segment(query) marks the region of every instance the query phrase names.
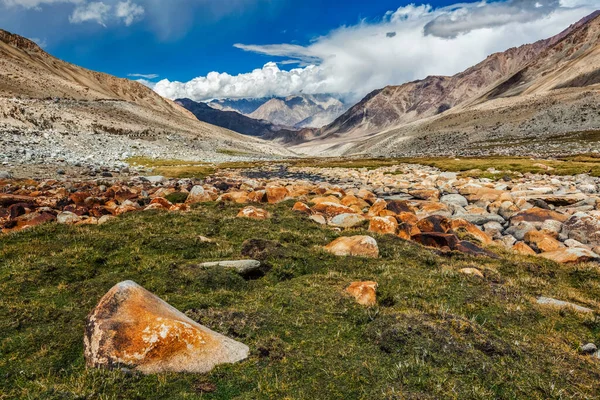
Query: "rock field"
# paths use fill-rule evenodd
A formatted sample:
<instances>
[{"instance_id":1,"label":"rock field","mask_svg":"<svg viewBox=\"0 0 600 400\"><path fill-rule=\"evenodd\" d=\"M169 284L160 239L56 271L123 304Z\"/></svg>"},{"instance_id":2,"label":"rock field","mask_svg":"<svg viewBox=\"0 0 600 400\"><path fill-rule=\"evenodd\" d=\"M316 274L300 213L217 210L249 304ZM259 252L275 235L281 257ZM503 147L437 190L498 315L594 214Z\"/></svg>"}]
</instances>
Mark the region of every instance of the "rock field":
<instances>
[{"instance_id":1,"label":"rock field","mask_svg":"<svg viewBox=\"0 0 600 400\"><path fill-rule=\"evenodd\" d=\"M477 255L495 257L494 249L498 247L529 255L537 255L562 263L600 260L600 224L599 179L587 175L561 176L522 174L513 179L493 170L487 171L498 174L499 180L466 178L429 167L404 164L370 170L362 169L270 166L252 169L220 170L204 181L185 179L170 179L159 176L139 176L139 172L127 168L115 177L109 172L101 172L97 177L73 178L64 175L61 180L13 180L7 172L0 176L0 222L2 233L10 233L48 222L68 224L102 224L123 213L148 210L164 210L184 212L195 203L218 201L240 203L239 217L266 219L272 216L259 205L295 199L294 210L309 217L306 223L318 223L339 230L365 226L372 232L397 235L443 252L456 251ZM324 249L337 254L378 257L377 244L371 237L357 237L349 243L331 243Z\"/></svg>"}]
</instances>

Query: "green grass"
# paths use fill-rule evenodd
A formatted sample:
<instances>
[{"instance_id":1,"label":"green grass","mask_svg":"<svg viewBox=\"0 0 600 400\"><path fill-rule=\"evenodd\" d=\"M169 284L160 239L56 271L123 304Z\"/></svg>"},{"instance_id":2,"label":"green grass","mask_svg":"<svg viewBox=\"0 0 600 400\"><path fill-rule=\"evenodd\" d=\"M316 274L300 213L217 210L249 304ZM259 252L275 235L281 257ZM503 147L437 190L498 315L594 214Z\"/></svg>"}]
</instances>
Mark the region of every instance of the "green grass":
<instances>
[{"instance_id":1,"label":"green grass","mask_svg":"<svg viewBox=\"0 0 600 400\"><path fill-rule=\"evenodd\" d=\"M532 297L546 295L594 307L600 295L600 270L593 264L566 266L535 258L526 258L500 252L502 259L474 258L462 255L443 257L392 236L376 236L381 250L381 259L341 258L322 252L319 248L341 234L290 212L292 202L267 207L274 217L266 222L234 218L240 206L210 203L196 208L190 213L143 212L124 215L105 225L76 227L51 224L20 233L0 236L0 399L193 399L486 399L495 398L571 399L599 398L600 361L577 354L578 345L600 341L600 322L593 316L535 306ZM83 354L83 337L85 317L115 283L128 279L134 280L201 323L250 346L252 355L241 363L221 366L204 375L190 374L130 375L117 371L85 369ZM270 270L260 279L245 280L230 270L193 268L200 261L242 258L242 242L253 237L280 243L264 256ZM360 307L342 291L353 280L374 280L379 283L378 306L371 308ZM462 275L457 270L470 266L482 269L486 280ZM211 237L214 243L201 242L199 235Z\"/></svg>"}]
</instances>

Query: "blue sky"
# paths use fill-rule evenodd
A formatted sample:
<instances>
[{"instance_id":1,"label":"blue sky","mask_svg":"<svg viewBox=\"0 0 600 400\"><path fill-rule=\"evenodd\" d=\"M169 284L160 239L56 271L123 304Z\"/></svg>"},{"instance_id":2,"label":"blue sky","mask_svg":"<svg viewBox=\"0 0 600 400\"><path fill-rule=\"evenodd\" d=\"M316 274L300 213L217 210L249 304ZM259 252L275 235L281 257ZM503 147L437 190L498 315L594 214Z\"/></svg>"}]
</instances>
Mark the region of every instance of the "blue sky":
<instances>
[{"instance_id":1,"label":"blue sky","mask_svg":"<svg viewBox=\"0 0 600 400\"><path fill-rule=\"evenodd\" d=\"M301 91L312 92L320 91L355 92L360 95L381 85L396 84L431 73L446 74L458 72L493 52L555 34L597 7L599 0L510 0L491 3L436 0L410 5L408 1L388 0L367 1L363 0L80 0L0 0L0 28L37 40L50 53L64 60L92 69L124 77L130 74L155 74L152 83L165 79L157 88L158 92L169 97L179 97L184 94L200 100L210 97L283 94ZM228 74L208 76L211 71ZM298 71L291 75L283 73L291 69Z\"/></svg>"}]
</instances>

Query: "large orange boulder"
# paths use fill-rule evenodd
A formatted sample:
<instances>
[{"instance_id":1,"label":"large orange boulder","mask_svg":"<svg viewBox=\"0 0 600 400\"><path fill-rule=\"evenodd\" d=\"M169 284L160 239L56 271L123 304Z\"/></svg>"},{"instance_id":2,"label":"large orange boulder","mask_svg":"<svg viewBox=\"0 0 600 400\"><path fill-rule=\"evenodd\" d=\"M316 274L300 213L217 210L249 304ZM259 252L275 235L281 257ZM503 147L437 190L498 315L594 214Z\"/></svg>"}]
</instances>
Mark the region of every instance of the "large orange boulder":
<instances>
[{"instance_id":1,"label":"large orange boulder","mask_svg":"<svg viewBox=\"0 0 600 400\"><path fill-rule=\"evenodd\" d=\"M376 291L378 284L373 281L365 281L363 282L352 282L346 290L347 293L354 297L357 303L361 305L368 306L372 306L376 305Z\"/></svg>"},{"instance_id":2,"label":"large orange boulder","mask_svg":"<svg viewBox=\"0 0 600 400\"><path fill-rule=\"evenodd\" d=\"M247 346L211 330L197 323L155 295L130 280L116 285L102 298L97 306L87 318L84 340L84 356L88 367L116 368L124 366L146 374L174 372L206 373L219 364L233 363L247 358L249 350Z\"/></svg>"},{"instance_id":3,"label":"large orange boulder","mask_svg":"<svg viewBox=\"0 0 600 400\"><path fill-rule=\"evenodd\" d=\"M288 189L282 186L272 185L266 186L266 194L268 203L273 204L279 203L284 200L288 197L289 193Z\"/></svg>"},{"instance_id":4,"label":"large orange boulder","mask_svg":"<svg viewBox=\"0 0 600 400\"><path fill-rule=\"evenodd\" d=\"M553 237L546 233L534 230L533 230L526 233L524 237L525 242L533 249L539 252L550 252L558 250L561 248L565 247L564 245Z\"/></svg>"},{"instance_id":5,"label":"large orange boulder","mask_svg":"<svg viewBox=\"0 0 600 400\"><path fill-rule=\"evenodd\" d=\"M547 259L557 262L562 263L576 263L592 261L600 261L600 255L597 254L587 249L583 248L563 248L558 250L550 252L541 253L540 256Z\"/></svg>"},{"instance_id":6,"label":"large orange boulder","mask_svg":"<svg viewBox=\"0 0 600 400\"><path fill-rule=\"evenodd\" d=\"M398 223L395 217L389 216L385 217L372 217L370 221L369 227L369 231L381 234L396 234L398 227Z\"/></svg>"},{"instance_id":7,"label":"large orange boulder","mask_svg":"<svg viewBox=\"0 0 600 400\"><path fill-rule=\"evenodd\" d=\"M358 256L376 258L379 256L379 251L377 243L375 239L369 236L354 236L350 237L341 237L335 240L328 245L324 247L326 251L339 256Z\"/></svg>"}]
</instances>

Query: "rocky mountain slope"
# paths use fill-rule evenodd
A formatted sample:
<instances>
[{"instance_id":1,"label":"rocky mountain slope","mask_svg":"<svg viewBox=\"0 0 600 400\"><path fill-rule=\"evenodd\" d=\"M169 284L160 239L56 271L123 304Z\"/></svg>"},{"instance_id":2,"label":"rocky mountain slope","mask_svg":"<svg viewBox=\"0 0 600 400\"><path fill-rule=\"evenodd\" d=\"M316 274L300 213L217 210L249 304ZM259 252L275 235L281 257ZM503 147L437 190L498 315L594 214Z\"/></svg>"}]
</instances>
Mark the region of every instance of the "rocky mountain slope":
<instances>
[{"instance_id":1,"label":"rocky mountain slope","mask_svg":"<svg viewBox=\"0 0 600 400\"><path fill-rule=\"evenodd\" d=\"M261 136L266 135L278 130L278 127L267 121L254 119L246 116L235 111L218 110L207 104L202 102L198 102L188 99L177 99L175 102L191 112L198 120L229 129L236 132L252 136Z\"/></svg>"},{"instance_id":2,"label":"rocky mountain slope","mask_svg":"<svg viewBox=\"0 0 600 400\"><path fill-rule=\"evenodd\" d=\"M271 99L262 105L252 113L247 115L251 118L270 121L274 124L299 128L314 127L319 128L327 124L344 112L345 108L344 104L338 99L326 94L319 94L315 95L295 95L284 98L275 98Z\"/></svg>"},{"instance_id":3,"label":"rocky mountain slope","mask_svg":"<svg viewBox=\"0 0 600 400\"><path fill-rule=\"evenodd\" d=\"M140 83L88 70L55 58L28 39L0 30L0 142L5 150L2 155L5 162L47 162L65 157L65 152L74 160L116 161L122 159L123 154L158 156L178 154L178 158L201 158L207 160L223 158L217 150L228 149L262 155L280 155L289 153L276 145L243 136L228 130L198 121L189 111L169 100L163 98ZM96 146L93 134L104 135L107 141Z\"/></svg>"},{"instance_id":4,"label":"rocky mountain slope","mask_svg":"<svg viewBox=\"0 0 600 400\"><path fill-rule=\"evenodd\" d=\"M598 57L600 15L595 13L554 37L492 55L481 63L453 77L433 77L399 86L385 88L372 93L320 132L319 139L301 146L300 151L315 153L340 154L366 153L383 155L400 154L451 154L471 151L476 154L512 151L529 151L552 152L547 136L556 136L564 143L564 135L573 132L600 130L600 119L597 108L600 61ZM588 148L584 140L571 147L573 151L586 151ZM532 138L540 139L539 146L532 146ZM559 143L555 148L564 150L565 146Z\"/></svg>"}]
</instances>

